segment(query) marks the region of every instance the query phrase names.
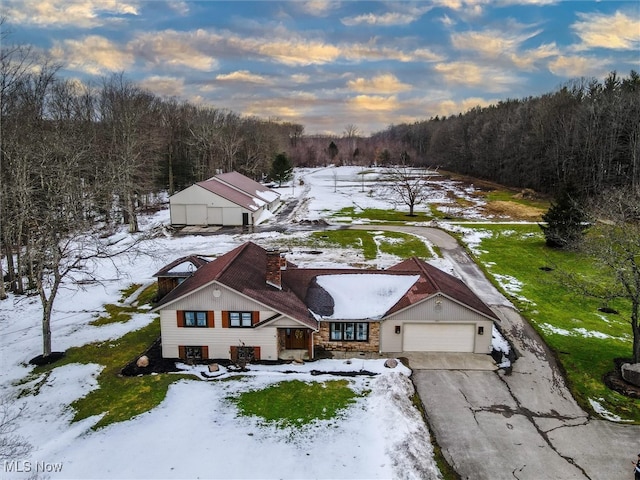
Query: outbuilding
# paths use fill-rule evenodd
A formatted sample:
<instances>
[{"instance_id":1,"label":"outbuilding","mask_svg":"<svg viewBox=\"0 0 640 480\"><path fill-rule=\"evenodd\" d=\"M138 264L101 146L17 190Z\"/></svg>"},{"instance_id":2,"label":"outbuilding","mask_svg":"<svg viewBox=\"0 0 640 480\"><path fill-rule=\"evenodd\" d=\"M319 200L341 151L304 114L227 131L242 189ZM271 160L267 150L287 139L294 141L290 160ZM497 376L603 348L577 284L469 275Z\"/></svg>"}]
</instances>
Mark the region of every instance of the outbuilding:
<instances>
[{"instance_id":1,"label":"outbuilding","mask_svg":"<svg viewBox=\"0 0 640 480\"><path fill-rule=\"evenodd\" d=\"M171 225L176 226L205 226L209 225L238 226L256 225L273 215L273 211L280 205L280 194L273 190L237 172L230 172L217 175L209 179L195 184L177 193L170 197L170 207Z\"/></svg>"}]
</instances>

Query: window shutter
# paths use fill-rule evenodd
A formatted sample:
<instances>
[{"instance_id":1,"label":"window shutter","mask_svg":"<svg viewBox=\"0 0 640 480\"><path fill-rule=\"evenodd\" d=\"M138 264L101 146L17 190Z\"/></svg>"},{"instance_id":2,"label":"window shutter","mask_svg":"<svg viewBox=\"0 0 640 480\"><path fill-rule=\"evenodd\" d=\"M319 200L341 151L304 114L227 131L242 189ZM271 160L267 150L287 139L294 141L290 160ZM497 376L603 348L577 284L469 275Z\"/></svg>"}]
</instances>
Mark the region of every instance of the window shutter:
<instances>
[{"instance_id":1,"label":"window shutter","mask_svg":"<svg viewBox=\"0 0 640 480\"><path fill-rule=\"evenodd\" d=\"M180 346L178 347L179 357L181 359L186 359L186 350L184 346Z\"/></svg>"},{"instance_id":2,"label":"window shutter","mask_svg":"<svg viewBox=\"0 0 640 480\"><path fill-rule=\"evenodd\" d=\"M208 346L202 346L202 359L208 359L209 357L209 355Z\"/></svg>"},{"instance_id":3,"label":"window shutter","mask_svg":"<svg viewBox=\"0 0 640 480\"><path fill-rule=\"evenodd\" d=\"M215 327L214 318L214 311L207 311L207 327L209 328L213 328Z\"/></svg>"},{"instance_id":4,"label":"window shutter","mask_svg":"<svg viewBox=\"0 0 640 480\"><path fill-rule=\"evenodd\" d=\"M178 310L176 311L177 319L177 326L180 327L184 327L184 311L180 310Z\"/></svg>"},{"instance_id":5,"label":"window shutter","mask_svg":"<svg viewBox=\"0 0 640 480\"><path fill-rule=\"evenodd\" d=\"M252 325L255 325L260 322L259 321L260 313L257 311L253 311L252 314Z\"/></svg>"},{"instance_id":6,"label":"window shutter","mask_svg":"<svg viewBox=\"0 0 640 480\"><path fill-rule=\"evenodd\" d=\"M261 359L260 352L261 347L259 346L255 346L253 347L254 355L254 360L259 360Z\"/></svg>"},{"instance_id":7,"label":"window shutter","mask_svg":"<svg viewBox=\"0 0 640 480\"><path fill-rule=\"evenodd\" d=\"M227 311L222 311L222 328L229 328L229 312Z\"/></svg>"}]
</instances>

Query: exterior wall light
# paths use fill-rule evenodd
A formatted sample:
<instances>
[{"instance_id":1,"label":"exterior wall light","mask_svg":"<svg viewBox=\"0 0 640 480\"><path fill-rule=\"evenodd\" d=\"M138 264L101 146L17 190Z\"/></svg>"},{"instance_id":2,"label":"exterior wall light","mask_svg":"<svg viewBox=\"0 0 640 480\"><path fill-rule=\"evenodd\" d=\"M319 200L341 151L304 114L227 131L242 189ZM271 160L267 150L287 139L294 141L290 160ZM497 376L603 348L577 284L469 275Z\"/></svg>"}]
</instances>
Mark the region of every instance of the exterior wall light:
<instances>
[{"instance_id":1,"label":"exterior wall light","mask_svg":"<svg viewBox=\"0 0 640 480\"><path fill-rule=\"evenodd\" d=\"M484 335L484 326L479 326L478 329L478 335Z\"/></svg>"},{"instance_id":2,"label":"exterior wall light","mask_svg":"<svg viewBox=\"0 0 640 480\"><path fill-rule=\"evenodd\" d=\"M400 325L396 325L395 328L395 332L396 334L400 334L401 332L401 327Z\"/></svg>"}]
</instances>

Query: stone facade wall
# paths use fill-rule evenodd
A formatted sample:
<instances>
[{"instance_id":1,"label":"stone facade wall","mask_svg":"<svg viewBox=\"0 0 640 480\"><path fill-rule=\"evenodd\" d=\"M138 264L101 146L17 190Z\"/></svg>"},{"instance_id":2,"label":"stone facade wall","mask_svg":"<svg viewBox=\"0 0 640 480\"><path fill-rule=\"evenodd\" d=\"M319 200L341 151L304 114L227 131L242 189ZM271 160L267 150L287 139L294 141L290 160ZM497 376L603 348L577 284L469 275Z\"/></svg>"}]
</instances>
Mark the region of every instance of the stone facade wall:
<instances>
[{"instance_id":1,"label":"stone facade wall","mask_svg":"<svg viewBox=\"0 0 640 480\"><path fill-rule=\"evenodd\" d=\"M367 342L357 341L330 341L330 322L321 322L319 331L314 336L314 346L322 348L327 351L356 352L364 352L379 353L380 326L380 322L373 322L369 323L369 338Z\"/></svg>"}]
</instances>

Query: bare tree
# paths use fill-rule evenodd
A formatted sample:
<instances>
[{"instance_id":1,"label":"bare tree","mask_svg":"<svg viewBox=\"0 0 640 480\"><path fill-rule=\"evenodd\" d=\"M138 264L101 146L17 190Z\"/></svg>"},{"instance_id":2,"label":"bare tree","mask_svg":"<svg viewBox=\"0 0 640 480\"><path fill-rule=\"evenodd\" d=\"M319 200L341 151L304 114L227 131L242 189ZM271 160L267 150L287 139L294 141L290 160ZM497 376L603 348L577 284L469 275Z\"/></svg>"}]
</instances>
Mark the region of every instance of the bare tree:
<instances>
[{"instance_id":1,"label":"bare tree","mask_svg":"<svg viewBox=\"0 0 640 480\"><path fill-rule=\"evenodd\" d=\"M603 289L601 279L596 283L584 285L583 291L592 296L608 301L614 298L627 299L631 303L630 322L633 338L633 363L640 363L640 188L612 189L600 196L591 206L591 211L598 220L585 240L583 249L599 262L610 275L611 278Z\"/></svg>"},{"instance_id":2,"label":"bare tree","mask_svg":"<svg viewBox=\"0 0 640 480\"><path fill-rule=\"evenodd\" d=\"M429 190L427 182L429 178L418 171L412 170L406 167L398 167L390 170L387 183L383 186L384 191L397 203L403 204L409 207L409 216L415 216L414 210L416 206L428 198Z\"/></svg>"},{"instance_id":3,"label":"bare tree","mask_svg":"<svg viewBox=\"0 0 640 480\"><path fill-rule=\"evenodd\" d=\"M25 404L18 405L15 398L8 394L3 394L0 398L0 460L9 460L23 458L31 452L32 446L23 438L15 433L17 428L17 424L26 411Z\"/></svg>"}]
</instances>

